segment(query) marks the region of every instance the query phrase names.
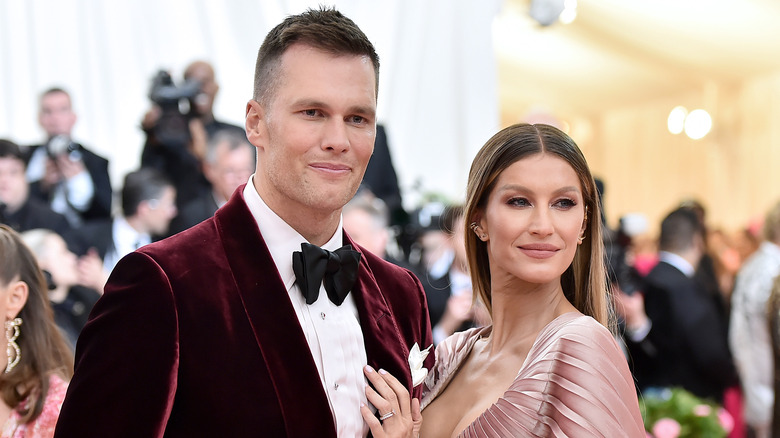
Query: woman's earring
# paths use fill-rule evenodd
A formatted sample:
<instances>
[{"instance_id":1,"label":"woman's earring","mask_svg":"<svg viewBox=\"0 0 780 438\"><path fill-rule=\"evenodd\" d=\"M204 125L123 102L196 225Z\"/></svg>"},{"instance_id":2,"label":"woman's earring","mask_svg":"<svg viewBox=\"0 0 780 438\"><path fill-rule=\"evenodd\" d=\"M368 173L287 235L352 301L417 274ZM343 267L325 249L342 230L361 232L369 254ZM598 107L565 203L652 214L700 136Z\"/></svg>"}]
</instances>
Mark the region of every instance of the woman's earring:
<instances>
[{"instance_id":1,"label":"woman's earring","mask_svg":"<svg viewBox=\"0 0 780 438\"><path fill-rule=\"evenodd\" d=\"M11 372L19 362L21 358L21 350L19 346L16 342L20 334L20 326L22 323L22 319L17 317L17 318L5 322L5 333L7 341L7 356L8 360L5 373Z\"/></svg>"},{"instance_id":2,"label":"woman's earring","mask_svg":"<svg viewBox=\"0 0 780 438\"><path fill-rule=\"evenodd\" d=\"M586 236L585 235L584 233L578 237L578 240L577 238L579 244L583 243L583 240L584 242Z\"/></svg>"},{"instance_id":3,"label":"woman's earring","mask_svg":"<svg viewBox=\"0 0 780 438\"><path fill-rule=\"evenodd\" d=\"M477 222L472 222L469 226L469 227L471 230L476 232L476 229L478 226Z\"/></svg>"}]
</instances>

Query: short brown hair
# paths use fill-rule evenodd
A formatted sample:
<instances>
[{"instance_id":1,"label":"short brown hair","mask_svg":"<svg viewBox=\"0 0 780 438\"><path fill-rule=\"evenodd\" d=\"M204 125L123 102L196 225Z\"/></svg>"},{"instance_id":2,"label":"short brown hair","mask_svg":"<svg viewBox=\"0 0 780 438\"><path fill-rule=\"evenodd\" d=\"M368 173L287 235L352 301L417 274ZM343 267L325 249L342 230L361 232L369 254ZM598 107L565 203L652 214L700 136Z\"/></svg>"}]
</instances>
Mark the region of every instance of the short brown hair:
<instances>
[{"instance_id":1,"label":"short brown hair","mask_svg":"<svg viewBox=\"0 0 780 438\"><path fill-rule=\"evenodd\" d=\"M373 45L355 23L334 8L322 7L318 10L310 9L301 14L289 16L268 33L258 52L255 71L253 99L266 106L270 101L279 81L279 70L282 55L294 44L301 43L334 55L364 55L370 58L374 67L377 92L379 75L379 59Z\"/></svg>"}]
</instances>

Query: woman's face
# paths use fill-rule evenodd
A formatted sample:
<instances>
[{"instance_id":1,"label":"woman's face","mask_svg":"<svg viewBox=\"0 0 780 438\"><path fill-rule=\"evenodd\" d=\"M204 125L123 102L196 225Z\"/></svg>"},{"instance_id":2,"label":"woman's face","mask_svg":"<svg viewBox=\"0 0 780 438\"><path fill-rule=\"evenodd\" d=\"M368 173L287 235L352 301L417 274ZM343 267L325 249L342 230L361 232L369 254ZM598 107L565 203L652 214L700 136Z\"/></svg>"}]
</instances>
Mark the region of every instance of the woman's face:
<instances>
[{"instance_id":1,"label":"woman's face","mask_svg":"<svg viewBox=\"0 0 780 438\"><path fill-rule=\"evenodd\" d=\"M519 280L526 283L537 284L558 283L561 275L572 262L585 224L585 209L581 184L575 171L564 159L552 154L539 153L524 158L512 164L500 174L482 215L477 222L481 227L477 234L485 234L492 281L505 283Z\"/></svg>"}]
</instances>

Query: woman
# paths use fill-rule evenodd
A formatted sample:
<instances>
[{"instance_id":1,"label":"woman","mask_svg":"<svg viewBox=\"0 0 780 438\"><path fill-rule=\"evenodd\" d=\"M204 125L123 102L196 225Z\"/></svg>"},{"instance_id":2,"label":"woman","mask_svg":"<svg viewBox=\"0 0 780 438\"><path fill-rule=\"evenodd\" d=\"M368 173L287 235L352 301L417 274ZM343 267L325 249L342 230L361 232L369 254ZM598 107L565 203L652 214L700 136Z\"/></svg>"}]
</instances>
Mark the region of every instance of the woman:
<instances>
[{"instance_id":1,"label":"woman","mask_svg":"<svg viewBox=\"0 0 780 438\"><path fill-rule=\"evenodd\" d=\"M421 438L454 437L576 436L645 437L635 389L626 360L607 327L611 327L596 187L584 157L570 137L552 126L520 124L501 130L478 152L468 177L466 215L467 228L466 247L475 297L483 302L492 318L492 325L455 334L436 347L436 365L426 378L423 402Z\"/></svg>"},{"instance_id":2,"label":"woman","mask_svg":"<svg viewBox=\"0 0 780 438\"><path fill-rule=\"evenodd\" d=\"M0 421L3 425L0 438L40 438L53 436L55 426L73 368L72 354L67 344L55 325L46 293L44 277L30 250L25 246L16 232L4 225L0 225L0 311L4 315L7 346L7 355L0 354L0 368L6 371L0 375Z\"/></svg>"},{"instance_id":3,"label":"woman","mask_svg":"<svg viewBox=\"0 0 780 438\"><path fill-rule=\"evenodd\" d=\"M79 264L78 257L68 249L66 242L59 234L47 229L33 229L21 233L20 237L36 258L39 266L44 274L48 273L50 282L48 286L47 296L52 308L55 322L74 352L77 338L87 321L90 311L101 295L94 289L79 285Z\"/></svg>"}]
</instances>

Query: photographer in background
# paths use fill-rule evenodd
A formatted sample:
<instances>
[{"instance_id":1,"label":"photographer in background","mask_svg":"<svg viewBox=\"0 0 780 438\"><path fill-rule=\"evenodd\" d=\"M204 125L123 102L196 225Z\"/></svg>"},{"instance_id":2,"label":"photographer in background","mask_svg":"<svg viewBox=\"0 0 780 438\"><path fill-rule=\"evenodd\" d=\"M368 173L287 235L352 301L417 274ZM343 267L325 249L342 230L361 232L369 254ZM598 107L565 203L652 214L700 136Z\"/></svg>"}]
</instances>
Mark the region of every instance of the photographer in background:
<instances>
[{"instance_id":1,"label":"photographer in background","mask_svg":"<svg viewBox=\"0 0 780 438\"><path fill-rule=\"evenodd\" d=\"M86 220L110 217L112 193L107 160L72 140L71 133L78 117L73 111L70 95L63 88L50 88L41 95L40 101L39 122L47 136L47 143L40 145L30 146L26 152L27 169L26 176L30 184L30 196L44 201L55 211L65 216L72 227L78 227Z\"/></svg>"},{"instance_id":2,"label":"photographer in background","mask_svg":"<svg viewBox=\"0 0 780 438\"><path fill-rule=\"evenodd\" d=\"M178 193L177 199L179 209L202 194L211 192L211 184L204 176L202 166L206 153L208 140L220 131L227 130L245 137L244 128L216 120L213 113L214 100L219 89L212 66L204 61L195 61L188 66L184 73L184 83L177 87L168 73L161 70L154 79L149 96L154 105L146 114L142 122L142 127L147 135L141 158L141 166L154 168L164 173L173 181Z\"/></svg>"}]
</instances>

